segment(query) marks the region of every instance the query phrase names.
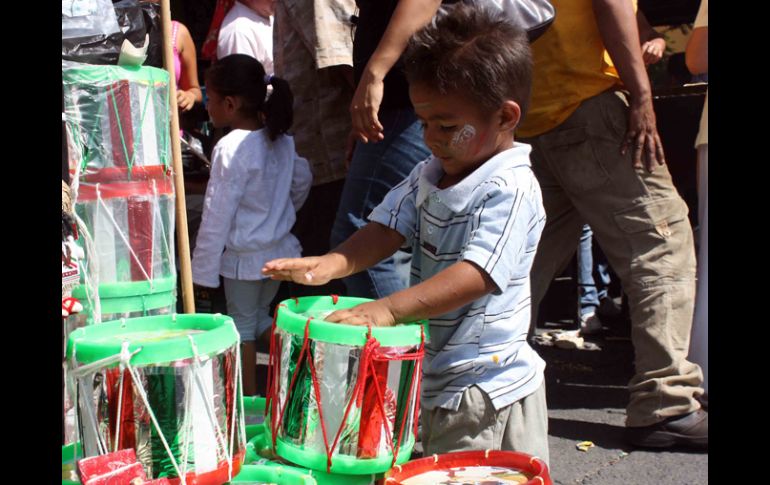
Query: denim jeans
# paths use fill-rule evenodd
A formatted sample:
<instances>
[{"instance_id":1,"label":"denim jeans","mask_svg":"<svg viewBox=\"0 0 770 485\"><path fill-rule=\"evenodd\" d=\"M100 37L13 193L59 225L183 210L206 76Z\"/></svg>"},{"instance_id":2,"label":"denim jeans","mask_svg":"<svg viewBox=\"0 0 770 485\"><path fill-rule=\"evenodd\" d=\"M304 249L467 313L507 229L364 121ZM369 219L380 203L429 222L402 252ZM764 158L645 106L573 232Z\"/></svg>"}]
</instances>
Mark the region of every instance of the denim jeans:
<instances>
[{"instance_id":1,"label":"denim jeans","mask_svg":"<svg viewBox=\"0 0 770 485\"><path fill-rule=\"evenodd\" d=\"M593 232L588 224L584 224L577 253L579 305L579 312L580 316L596 311L601 300L608 296L608 288L610 281L608 263L600 247L593 251L592 244Z\"/></svg>"},{"instance_id":2,"label":"denim jeans","mask_svg":"<svg viewBox=\"0 0 770 485\"><path fill-rule=\"evenodd\" d=\"M330 239L330 245L333 249L366 224L368 215L384 198L391 188L406 178L417 163L428 157L430 153L423 140L422 128L412 109L380 110L379 119L384 128L384 139L376 143L357 143L348 172ZM344 279L348 296L379 298L389 295L406 287L409 280L411 254L399 250L393 255L367 270Z\"/></svg>"}]
</instances>

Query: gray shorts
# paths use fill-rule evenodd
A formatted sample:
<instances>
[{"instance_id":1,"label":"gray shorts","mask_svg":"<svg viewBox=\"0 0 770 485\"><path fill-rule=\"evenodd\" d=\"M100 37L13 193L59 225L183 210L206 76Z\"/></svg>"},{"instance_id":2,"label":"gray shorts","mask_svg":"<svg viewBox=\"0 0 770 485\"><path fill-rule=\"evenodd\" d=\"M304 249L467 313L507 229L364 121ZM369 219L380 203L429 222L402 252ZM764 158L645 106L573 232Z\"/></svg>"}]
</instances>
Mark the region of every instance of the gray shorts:
<instances>
[{"instance_id":1,"label":"gray shorts","mask_svg":"<svg viewBox=\"0 0 770 485\"><path fill-rule=\"evenodd\" d=\"M540 458L548 465L549 460L548 439L548 419L545 389L545 381L537 390L528 396L498 410L494 409L491 401L485 392L477 386L471 386L464 391L459 408L455 411L439 408L431 410L422 409L421 419L422 427L422 444L426 455L441 454L458 451L485 450L505 450L522 452Z\"/></svg>"},{"instance_id":2,"label":"gray shorts","mask_svg":"<svg viewBox=\"0 0 770 485\"><path fill-rule=\"evenodd\" d=\"M279 288L281 282L269 279L251 281L231 279L224 277L224 288L228 315L232 317L239 333L242 342L253 342L265 331L270 329L273 318L269 312L269 307Z\"/></svg>"}]
</instances>

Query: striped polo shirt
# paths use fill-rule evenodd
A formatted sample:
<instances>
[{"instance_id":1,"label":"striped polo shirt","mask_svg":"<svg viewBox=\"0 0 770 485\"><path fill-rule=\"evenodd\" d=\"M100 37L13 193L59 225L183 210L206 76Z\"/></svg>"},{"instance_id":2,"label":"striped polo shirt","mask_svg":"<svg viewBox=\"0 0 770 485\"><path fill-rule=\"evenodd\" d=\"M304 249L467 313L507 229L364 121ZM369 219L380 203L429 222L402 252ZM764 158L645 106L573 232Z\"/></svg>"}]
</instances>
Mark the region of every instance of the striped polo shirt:
<instances>
[{"instance_id":1,"label":"striped polo shirt","mask_svg":"<svg viewBox=\"0 0 770 485\"><path fill-rule=\"evenodd\" d=\"M540 188L529 163L530 145L515 142L514 147L494 156L456 185L443 189L436 187L443 173L439 159L431 157L417 165L406 179L392 189L368 219L398 231L412 249L411 285L418 284L459 261L472 261L488 274L497 287L495 291L449 313L430 319L430 335L423 364L422 406L430 411L438 407L457 411L465 388L475 384L485 391L498 410L533 393L542 384L545 363L529 345L527 339L531 313L529 273L545 220Z\"/></svg>"}]
</instances>

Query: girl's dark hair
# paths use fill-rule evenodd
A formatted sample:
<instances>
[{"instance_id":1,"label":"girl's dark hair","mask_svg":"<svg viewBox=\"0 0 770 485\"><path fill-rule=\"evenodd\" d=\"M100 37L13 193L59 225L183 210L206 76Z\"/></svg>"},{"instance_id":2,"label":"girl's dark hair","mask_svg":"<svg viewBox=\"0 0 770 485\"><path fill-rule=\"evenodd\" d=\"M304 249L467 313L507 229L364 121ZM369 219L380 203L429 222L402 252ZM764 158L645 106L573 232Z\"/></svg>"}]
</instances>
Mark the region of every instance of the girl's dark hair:
<instances>
[{"instance_id":1,"label":"girl's dark hair","mask_svg":"<svg viewBox=\"0 0 770 485\"><path fill-rule=\"evenodd\" d=\"M241 98L243 102L242 109L243 114L253 119L258 119L263 114L270 139L275 140L278 136L287 132L293 123L293 95L287 81L283 79L273 76L266 78L264 68L260 62L250 56L242 54L233 54L220 59L207 70L206 77L206 84L221 96L236 96ZM265 101L268 83L273 87L272 93Z\"/></svg>"},{"instance_id":2,"label":"girl's dark hair","mask_svg":"<svg viewBox=\"0 0 770 485\"><path fill-rule=\"evenodd\" d=\"M450 6L443 6L429 24L415 34L410 40L404 55L405 73L409 82L425 83L443 94L450 92L462 93L488 111L495 111L505 100L511 99L520 105L522 120L529 106L532 72L532 58L526 33L508 21L504 15L481 4L459 2Z\"/></svg>"}]
</instances>

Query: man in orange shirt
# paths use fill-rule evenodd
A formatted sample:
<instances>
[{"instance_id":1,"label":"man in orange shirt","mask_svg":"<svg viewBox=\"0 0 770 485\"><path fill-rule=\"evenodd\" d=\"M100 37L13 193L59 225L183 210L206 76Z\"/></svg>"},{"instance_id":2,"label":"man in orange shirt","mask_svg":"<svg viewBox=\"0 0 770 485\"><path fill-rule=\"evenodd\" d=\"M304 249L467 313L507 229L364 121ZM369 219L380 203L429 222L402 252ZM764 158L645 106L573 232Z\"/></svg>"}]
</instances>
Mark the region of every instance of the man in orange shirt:
<instances>
[{"instance_id":1,"label":"man in orange shirt","mask_svg":"<svg viewBox=\"0 0 770 485\"><path fill-rule=\"evenodd\" d=\"M692 230L687 217L687 206L674 188L664 157L653 109L651 91L639 43L634 0L551 0L558 13L552 26L533 46L534 70L531 109L516 134L520 141L533 145L532 164L542 188L547 220L532 270L533 309L537 307L554 276L564 268L574 252L584 223L589 223L629 296L636 372L629 385L630 401L627 407L627 439L634 445L661 448L676 445L708 447L708 416L695 398L703 394L701 367L686 360L692 322L695 286L695 259Z\"/></svg>"}]
</instances>

